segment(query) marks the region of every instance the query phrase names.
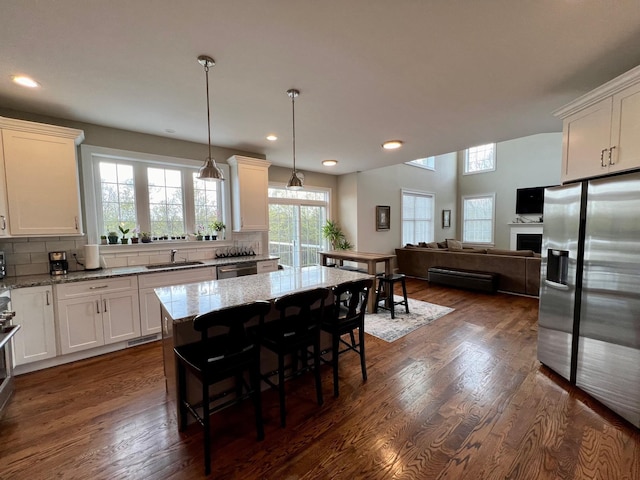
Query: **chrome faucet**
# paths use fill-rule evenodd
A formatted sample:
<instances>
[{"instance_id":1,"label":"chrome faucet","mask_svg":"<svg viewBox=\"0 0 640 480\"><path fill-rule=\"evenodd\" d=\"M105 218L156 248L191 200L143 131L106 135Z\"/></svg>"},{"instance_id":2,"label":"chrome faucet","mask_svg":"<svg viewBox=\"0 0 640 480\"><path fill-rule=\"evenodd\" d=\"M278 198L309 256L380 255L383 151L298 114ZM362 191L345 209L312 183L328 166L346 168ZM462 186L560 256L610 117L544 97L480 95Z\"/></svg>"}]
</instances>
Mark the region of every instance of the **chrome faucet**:
<instances>
[{"instance_id":1,"label":"chrome faucet","mask_svg":"<svg viewBox=\"0 0 640 480\"><path fill-rule=\"evenodd\" d=\"M170 261L171 263L175 263L175 254L176 254L178 250L176 249L172 249L170 252Z\"/></svg>"}]
</instances>

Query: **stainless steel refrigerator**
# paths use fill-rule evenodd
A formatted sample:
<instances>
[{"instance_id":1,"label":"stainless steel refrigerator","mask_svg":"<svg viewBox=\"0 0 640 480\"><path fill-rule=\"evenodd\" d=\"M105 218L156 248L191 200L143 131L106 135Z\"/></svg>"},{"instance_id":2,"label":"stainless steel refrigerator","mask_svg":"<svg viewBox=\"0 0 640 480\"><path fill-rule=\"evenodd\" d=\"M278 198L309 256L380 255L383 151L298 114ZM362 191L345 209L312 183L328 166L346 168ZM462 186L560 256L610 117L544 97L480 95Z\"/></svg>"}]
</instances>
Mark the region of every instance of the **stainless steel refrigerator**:
<instances>
[{"instance_id":1,"label":"stainless steel refrigerator","mask_svg":"<svg viewBox=\"0 0 640 480\"><path fill-rule=\"evenodd\" d=\"M539 314L538 360L640 428L640 172L623 175L546 189L545 194Z\"/></svg>"}]
</instances>

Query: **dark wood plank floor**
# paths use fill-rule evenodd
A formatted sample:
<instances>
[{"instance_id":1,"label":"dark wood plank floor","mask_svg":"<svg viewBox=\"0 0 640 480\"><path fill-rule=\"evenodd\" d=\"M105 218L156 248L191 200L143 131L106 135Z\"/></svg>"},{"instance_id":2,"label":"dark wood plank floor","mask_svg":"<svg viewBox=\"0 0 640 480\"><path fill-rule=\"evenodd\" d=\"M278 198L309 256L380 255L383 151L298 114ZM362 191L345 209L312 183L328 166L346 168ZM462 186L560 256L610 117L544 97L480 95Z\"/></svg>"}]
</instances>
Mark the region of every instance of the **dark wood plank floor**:
<instances>
[{"instance_id":1,"label":"dark wood plank floor","mask_svg":"<svg viewBox=\"0 0 640 480\"><path fill-rule=\"evenodd\" d=\"M566 479L640 480L640 432L536 362L537 299L500 294L488 295L430 286L425 282L411 279L408 283L410 297L456 308L454 312L390 344L367 336L369 380L363 384L356 355L341 357L341 397L333 398L330 370L323 369L325 405L317 407L311 375L289 382L287 428L279 428L277 397L271 391L263 393L267 439L256 443L250 405L234 407L213 417L213 478L294 480L303 479ZM196 479L204 477L200 429L194 425L179 435L174 414L165 399L160 345L156 343L19 377L15 396L0 422L0 479Z\"/></svg>"}]
</instances>

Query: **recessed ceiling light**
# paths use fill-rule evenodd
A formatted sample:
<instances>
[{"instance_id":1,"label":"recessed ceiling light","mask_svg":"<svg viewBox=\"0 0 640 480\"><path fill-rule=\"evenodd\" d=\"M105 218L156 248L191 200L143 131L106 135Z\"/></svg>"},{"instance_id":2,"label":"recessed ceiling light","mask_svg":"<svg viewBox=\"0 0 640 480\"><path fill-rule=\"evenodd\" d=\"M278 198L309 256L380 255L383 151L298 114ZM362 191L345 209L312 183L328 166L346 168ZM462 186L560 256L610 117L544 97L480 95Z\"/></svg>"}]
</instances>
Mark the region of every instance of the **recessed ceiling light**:
<instances>
[{"instance_id":1,"label":"recessed ceiling light","mask_svg":"<svg viewBox=\"0 0 640 480\"><path fill-rule=\"evenodd\" d=\"M337 160L329 159L325 160L323 160L322 163L325 166L335 166L338 162Z\"/></svg>"},{"instance_id":2,"label":"recessed ceiling light","mask_svg":"<svg viewBox=\"0 0 640 480\"><path fill-rule=\"evenodd\" d=\"M275 135L271 134L267 136L266 139L270 141L275 141L279 138Z\"/></svg>"},{"instance_id":3,"label":"recessed ceiling light","mask_svg":"<svg viewBox=\"0 0 640 480\"><path fill-rule=\"evenodd\" d=\"M387 141L382 144L383 149L391 150L400 148L403 144L403 142L399 140L390 140L392 141Z\"/></svg>"},{"instance_id":4,"label":"recessed ceiling light","mask_svg":"<svg viewBox=\"0 0 640 480\"><path fill-rule=\"evenodd\" d=\"M31 78L26 76L16 75L17 76L12 76L12 78L13 82L19 85L30 88L35 88L40 86L40 84Z\"/></svg>"}]
</instances>

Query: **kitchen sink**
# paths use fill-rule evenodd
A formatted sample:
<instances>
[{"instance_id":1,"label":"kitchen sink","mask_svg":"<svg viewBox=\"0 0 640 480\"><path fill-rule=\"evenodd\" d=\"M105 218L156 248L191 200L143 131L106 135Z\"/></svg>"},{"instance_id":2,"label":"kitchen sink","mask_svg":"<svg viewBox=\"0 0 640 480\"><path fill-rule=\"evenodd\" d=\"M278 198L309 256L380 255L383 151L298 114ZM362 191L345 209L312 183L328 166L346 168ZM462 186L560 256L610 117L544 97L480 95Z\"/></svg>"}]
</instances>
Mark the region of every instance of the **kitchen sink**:
<instances>
[{"instance_id":1,"label":"kitchen sink","mask_svg":"<svg viewBox=\"0 0 640 480\"><path fill-rule=\"evenodd\" d=\"M156 264L146 265L146 269L162 269L167 268L187 266L200 265L204 264L204 262L198 261L177 261L179 262Z\"/></svg>"}]
</instances>

